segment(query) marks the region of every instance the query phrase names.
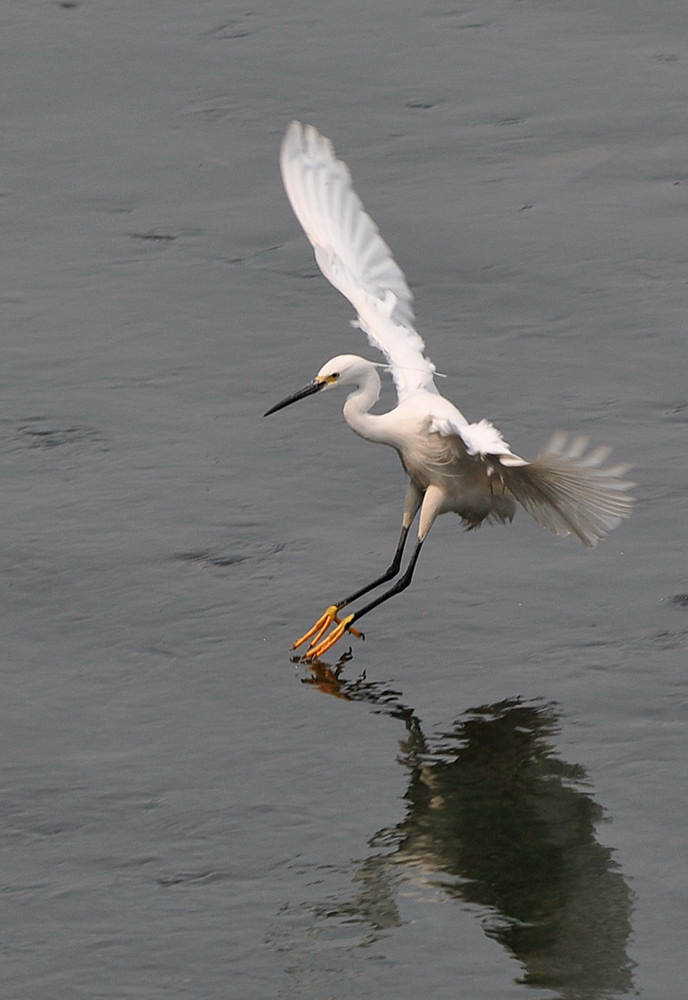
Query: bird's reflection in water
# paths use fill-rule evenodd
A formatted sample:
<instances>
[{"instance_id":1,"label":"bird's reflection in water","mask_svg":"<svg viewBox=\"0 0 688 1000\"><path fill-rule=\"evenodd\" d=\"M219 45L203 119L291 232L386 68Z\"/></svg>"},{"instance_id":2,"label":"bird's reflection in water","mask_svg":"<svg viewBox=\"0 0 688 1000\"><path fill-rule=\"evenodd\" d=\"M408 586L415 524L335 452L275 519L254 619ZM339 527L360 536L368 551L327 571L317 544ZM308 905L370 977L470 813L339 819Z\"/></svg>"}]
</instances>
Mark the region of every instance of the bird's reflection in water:
<instances>
[{"instance_id":1,"label":"bird's reflection in water","mask_svg":"<svg viewBox=\"0 0 688 1000\"><path fill-rule=\"evenodd\" d=\"M583 1000L622 995L632 990L632 964L625 952L631 930L632 895L609 850L595 838L602 811L593 799L582 767L561 760L554 750L559 721L555 704L510 699L466 711L447 732L429 738L412 710L404 706L398 693L361 677L349 682L322 664L315 664L305 681L342 698L370 702L377 710L401 719L406 726L398 760L408 772L405 818L395 826L380 831L368 842L376 851L359 865L355 875L356 893L350 898L327 907L328 915L360 922L380 931L401 923L395 897L400 884L420 880L464 904L474 906L484 930L523 965L521 983L554 991L560 998Z\"/></svg>"}]
</instances>

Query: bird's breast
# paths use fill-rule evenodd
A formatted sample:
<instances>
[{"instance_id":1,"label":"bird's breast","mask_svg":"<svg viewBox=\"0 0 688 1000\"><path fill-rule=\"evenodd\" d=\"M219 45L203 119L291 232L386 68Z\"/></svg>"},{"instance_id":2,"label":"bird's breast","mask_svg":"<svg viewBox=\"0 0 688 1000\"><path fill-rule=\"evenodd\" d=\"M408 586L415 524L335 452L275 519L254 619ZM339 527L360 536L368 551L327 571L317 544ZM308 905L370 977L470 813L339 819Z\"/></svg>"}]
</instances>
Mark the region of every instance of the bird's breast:
<instances>
[{"instance_id":1,"label":"bird's breast","mask_svg":"<svg viewBox=\"0 0 688 1000\"><path fill-rule=\"evenodd\" d=\"M468 526L476 526L488 517L501 521L511 519L516 508L511 496L505 492L501 477L494 470L493 465L480 456L468 454L465 444L459 435L440 435L436 433L427 433L415 437L412 443L407 442L403 448L398 449L404 467L414 485L423 493L431 484L440 489L446 498L441 513L456 512Z\"/></svg>"}]
</instances>

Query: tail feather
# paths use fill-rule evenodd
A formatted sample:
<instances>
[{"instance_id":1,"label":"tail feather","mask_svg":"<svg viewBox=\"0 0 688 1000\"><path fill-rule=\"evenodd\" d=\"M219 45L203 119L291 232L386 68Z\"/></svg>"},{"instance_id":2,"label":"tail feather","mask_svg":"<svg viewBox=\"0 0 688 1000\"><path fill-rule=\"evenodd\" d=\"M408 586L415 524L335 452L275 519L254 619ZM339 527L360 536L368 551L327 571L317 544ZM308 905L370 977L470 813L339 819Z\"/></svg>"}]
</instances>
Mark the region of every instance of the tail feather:
<instances>
[{"instance_id":1,"label":"tail feather","mask_svg":"<svg viewBox=\"0 0 688 1000\"><path fill-rule=\"evenodd\" d=\"M505 487L529 514L542 526L559 535L575 534L585 546L592 547L630 515L634 499L626 492L636 484L625 478L630 465L603 466L611 450L605 447L599 447L587 453L588 439L581 436L570 439L558 431L534 461L520 466L500 467L500 473Z\"/></svg>"}]
</instances>

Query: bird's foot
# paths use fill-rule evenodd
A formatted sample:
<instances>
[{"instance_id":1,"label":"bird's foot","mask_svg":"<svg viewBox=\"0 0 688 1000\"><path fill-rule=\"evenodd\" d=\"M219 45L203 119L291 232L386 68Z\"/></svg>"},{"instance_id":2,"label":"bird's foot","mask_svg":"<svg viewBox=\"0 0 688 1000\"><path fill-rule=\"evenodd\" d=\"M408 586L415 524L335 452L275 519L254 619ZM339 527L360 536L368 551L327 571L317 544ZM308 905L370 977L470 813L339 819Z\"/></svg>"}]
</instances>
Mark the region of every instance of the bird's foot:
<instances>
[{"instance_id":1,"label":"bird's foot","mask_svg":"<svg viewBox=\"0 0 688 1000\"><path fill-rule=\"evenodd\" d=\"M352 614L343 619L338 618L338 608L335 604L326 609L324 613L306 633L293 643L291 648L295 649L310 639L310 644L303 658L306 661L318 658L329 649L347 632L363 639L363 633L350 626L355 616ZM331 625L335 625L327 635L326 634Z\"/></svg>"},{"instance_id":2,"label":"bird's foot","mask_svg":"<svg viewBox=\"0 0 688 1000\"><path fill-rule=\"evenodd\" d=\"M316 645L324 633L333 622L340 622L337 614L338 608L334 604L326 609L324 613L309 630L292 644L292 650L297 648L309 639L312 639L311 646Z\"/></svg>"},{"instance_id":3,"label":"bird's foot","mask_svg":"<svg viewBox=\"0 0 688 1000\"><path fill-rule=\"evenodd\" d=\"M321 631L317 637L320 641L313 640L306 653L305 659L310 660L318 659L325 653L343 636L345 632L349 632L361 638L364 638L363 634L359 631L350 627L355 615L351 614L343 619L335 619L334 626L328 634L321 638L322 634L326 629Z\"/></svg>"}]
</instances>

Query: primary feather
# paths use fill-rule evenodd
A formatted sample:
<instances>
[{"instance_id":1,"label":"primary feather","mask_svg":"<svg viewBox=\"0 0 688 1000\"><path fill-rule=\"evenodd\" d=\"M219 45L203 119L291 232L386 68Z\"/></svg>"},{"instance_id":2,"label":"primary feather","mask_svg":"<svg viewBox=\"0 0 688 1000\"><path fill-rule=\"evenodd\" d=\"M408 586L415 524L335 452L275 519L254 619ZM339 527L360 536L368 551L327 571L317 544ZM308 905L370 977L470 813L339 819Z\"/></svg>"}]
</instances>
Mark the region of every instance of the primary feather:
<instances>
[{"instance_id":1,"label":"primary feather","mask_svg":"<svg viewBox=\"0 0 688 1000\"><path fill-rule=\"evenodd\" d=\"M357 312L358 324L366 334L370 343L384 354L390 366L399 398L404 399L419 389L437 392L433 379L435 367L424 355L424 342L414 327L413 297L403 273L353 188L348 167L336 157L332 144L314 128L295 121L288 128L282 144L280 162L284 185L293 209L314 249L316 261L324 275L351 303Z\"/></svg>"},{"instance_id":2,"label":"primary feather","mask_svg":"<svg viewBox=\"0 0 688 1000\"><path fill-rule=\"evenodd\" d=\"M587 547L594 547L598 541L630 515L633 499L626 494L634 484L625 477L630 465L603 466L610 449L601 446L586 454L588 439L581 435L569 441L565 434L558 431L534 461L510 467L510 461L501 457L499 473L506 489L538 523L559 535L575 534Z\"/></svg>"}]
</instances>

